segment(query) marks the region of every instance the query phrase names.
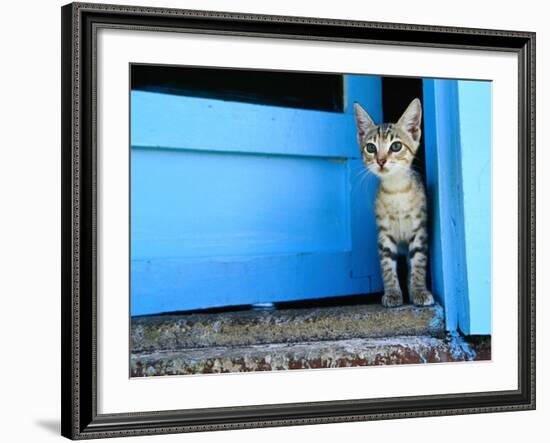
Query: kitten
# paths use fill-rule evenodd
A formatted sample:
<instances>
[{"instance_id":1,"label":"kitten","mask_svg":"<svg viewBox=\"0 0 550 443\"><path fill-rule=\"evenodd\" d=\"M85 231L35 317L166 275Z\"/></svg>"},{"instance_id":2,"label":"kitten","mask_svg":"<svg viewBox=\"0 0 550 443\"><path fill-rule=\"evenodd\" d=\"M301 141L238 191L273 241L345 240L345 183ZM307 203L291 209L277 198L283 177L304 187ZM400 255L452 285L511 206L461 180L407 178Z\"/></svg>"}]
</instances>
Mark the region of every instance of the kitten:
<instances>
[{"instance_id":1,"label":"kitten","mask_svg":"<svg viewBox=\"0 0 550 443\"><path fill-rule=\"evenodd\" d=\"M353 106L358 130L358 139L363 161L368 170L380 178L375 204L376 219L378 230L378 246L384 285L383 305L388 308L403 305L403 298L397 275L397 257L399 253L407 253L409 264L409 290L410 298L415 305L428 306L434 303L434 298L426 286L426 275L428 244L427 217L427 200L422 180L418 173L410 168L418 148L421 134L421 118L422 112L420 100L415 98L409 105L397 123L384 123L377 126L364 109L357 103Z\"/></svg>"}]
</instances>

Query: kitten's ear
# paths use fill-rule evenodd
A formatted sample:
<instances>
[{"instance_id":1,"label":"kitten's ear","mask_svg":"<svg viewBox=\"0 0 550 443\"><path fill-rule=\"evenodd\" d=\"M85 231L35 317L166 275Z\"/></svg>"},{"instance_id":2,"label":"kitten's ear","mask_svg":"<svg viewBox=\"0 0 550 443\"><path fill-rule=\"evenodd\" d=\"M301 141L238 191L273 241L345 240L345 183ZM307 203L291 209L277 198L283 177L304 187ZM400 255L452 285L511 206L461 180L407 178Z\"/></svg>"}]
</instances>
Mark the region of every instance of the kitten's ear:
<instances>
[{"instance_id":1,"label":"kitten's ear","mask_svg":"<svg viewBox=\"0 0 550 443\"><path fill-rule=\"evenodd\" d=\"M397 123L400 125L409 133L414 141L417 142L420 140L421 131L421 127L422 109L420 100L416 97L409 105Z\"/></svg>"},{"instance_id":2,"label":"kitten's ear","mask_svg":"<svg viewBox=\"0 0 550 443\"><path fill-rule=\"evenodd\" d=\"M358 131L358 141L360 146L366 133L369 127L373 126L374 122L365 110L361 106L359 103L355 102L354 105L354 113L357 127Z\"/></svg>"}]
</instances>

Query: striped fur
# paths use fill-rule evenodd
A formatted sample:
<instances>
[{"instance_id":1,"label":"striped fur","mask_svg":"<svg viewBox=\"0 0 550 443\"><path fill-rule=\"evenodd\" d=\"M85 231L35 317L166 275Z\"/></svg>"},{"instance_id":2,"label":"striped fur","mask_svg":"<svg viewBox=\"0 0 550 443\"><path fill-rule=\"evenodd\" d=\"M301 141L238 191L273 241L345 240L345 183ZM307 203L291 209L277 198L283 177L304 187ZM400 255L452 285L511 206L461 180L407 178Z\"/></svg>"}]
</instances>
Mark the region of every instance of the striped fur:
<instances>
[{"instance_id":1,"label":"striped fur","mask_svg":"<svg viewBox=\"0 0 550 443\"><path fill-rule=\"evenodd\" d=\"M383 123L377 126L364 109L357 102L354 107L358 133L358 140L364 164L368 170L380 178L375 205L376 220L378 228L378 248L384 285L383 305L387 307L401 306L403 298L397 275L397 257L401 254L407 254L409 266L409 293L414 304L424 306L433 304L434 298L426 286L426 272L428 255L427 204L426 195L422 179L411 167L418 148L421 134L421 105L419 99L414 99L397 123Z\"/></svg>"}]
</instances>

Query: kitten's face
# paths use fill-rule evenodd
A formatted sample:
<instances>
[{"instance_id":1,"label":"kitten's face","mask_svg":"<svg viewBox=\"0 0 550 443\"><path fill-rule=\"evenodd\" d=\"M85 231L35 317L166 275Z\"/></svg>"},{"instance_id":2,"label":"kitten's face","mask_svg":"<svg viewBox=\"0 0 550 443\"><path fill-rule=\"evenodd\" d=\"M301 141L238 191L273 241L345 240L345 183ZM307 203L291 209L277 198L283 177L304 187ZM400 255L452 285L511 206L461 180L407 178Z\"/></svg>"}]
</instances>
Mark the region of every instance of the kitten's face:
<instances>
[{"instance_id":1,"label":"kitten's face","mask_svg":"<svg viewBox=\"0 0 550 443\"><path fill-rule=\"evenodd\" d=\"M358 131L358 140L363 160L367 168L376 175L382 178L389 177L409 169L417 150L420 141L421 105L419 99L414 99L408 107L397 123L384 123L377 126L364 109L357 102L354 106L355 115Z\"/></svg>"}]
</instances>

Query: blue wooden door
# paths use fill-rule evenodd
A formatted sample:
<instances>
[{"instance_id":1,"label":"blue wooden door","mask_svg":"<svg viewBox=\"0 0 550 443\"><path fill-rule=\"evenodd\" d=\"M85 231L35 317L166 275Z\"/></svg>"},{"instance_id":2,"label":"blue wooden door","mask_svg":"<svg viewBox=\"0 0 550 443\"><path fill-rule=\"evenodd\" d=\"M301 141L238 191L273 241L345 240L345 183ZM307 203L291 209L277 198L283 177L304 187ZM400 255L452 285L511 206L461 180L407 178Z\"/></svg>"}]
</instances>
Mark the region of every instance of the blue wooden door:
<instances>
[{"instance_id":1,"label":"blue wooden door","mask_svg":"<svg viewBox=\"0 0 550 443\"><path fill-rule=\"evenodd\" d=\"M345 112L327 112L135 91L131 91L131 315L138 315L216 307L367 293L382 290L376 247L376 237L372 203L375 185L372 178L363 176L352 109L353 101L360 101L376 120L382 117L380 77L345 76Z\"/></svg>"}]
</instances>

